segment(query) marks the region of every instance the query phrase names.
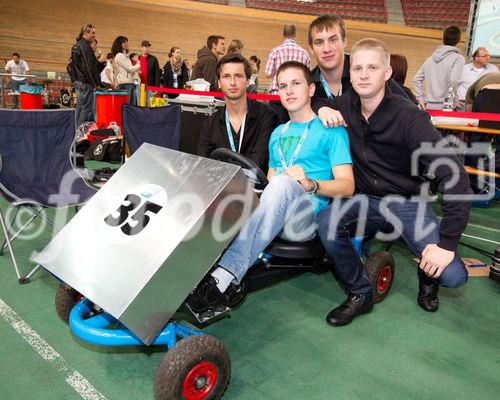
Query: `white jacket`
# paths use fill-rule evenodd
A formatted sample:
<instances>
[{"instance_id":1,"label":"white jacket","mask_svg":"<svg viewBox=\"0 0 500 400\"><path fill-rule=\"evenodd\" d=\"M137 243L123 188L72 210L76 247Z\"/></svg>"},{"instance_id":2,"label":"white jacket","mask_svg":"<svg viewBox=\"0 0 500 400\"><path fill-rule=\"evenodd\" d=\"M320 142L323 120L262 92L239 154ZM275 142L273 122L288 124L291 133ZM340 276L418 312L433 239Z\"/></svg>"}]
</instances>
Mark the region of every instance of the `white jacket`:
<instances>
[{"instance_id":1,"label":"white jacket","mask_svg":"<svg viewBox=\"0 0 500 400\"><path fill-rule=\"evenodd\" d=\"M128 54L122 53L118 53L115 57L115 63L117 67L118 71L116 78L118 80L118 84L133 83L133 78L134 72L140 70L140 64L138 63L134 66L132 64Z\"/></svg>"}]
</instances>

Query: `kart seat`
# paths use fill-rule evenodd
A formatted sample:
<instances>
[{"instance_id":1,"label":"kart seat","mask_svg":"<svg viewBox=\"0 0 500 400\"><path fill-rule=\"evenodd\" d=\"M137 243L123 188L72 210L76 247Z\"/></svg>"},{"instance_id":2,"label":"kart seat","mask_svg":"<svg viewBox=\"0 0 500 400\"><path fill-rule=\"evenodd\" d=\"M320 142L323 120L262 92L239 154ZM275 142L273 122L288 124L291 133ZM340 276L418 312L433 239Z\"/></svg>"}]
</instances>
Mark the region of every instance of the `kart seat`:
<instances>
[{"instance_id":1,"label":"kart seat","mask_svg":"<svg viewBox=\"0 0 500 400\"><path fill-rule=\"evenodd\" d=\"M319 238L317 236L311 240L303 242L292 242L278 237L273 240L266 249L265 252L274 256L292 259L302 259L322 257L325 251Z\"/></svg>"}]
</instances>

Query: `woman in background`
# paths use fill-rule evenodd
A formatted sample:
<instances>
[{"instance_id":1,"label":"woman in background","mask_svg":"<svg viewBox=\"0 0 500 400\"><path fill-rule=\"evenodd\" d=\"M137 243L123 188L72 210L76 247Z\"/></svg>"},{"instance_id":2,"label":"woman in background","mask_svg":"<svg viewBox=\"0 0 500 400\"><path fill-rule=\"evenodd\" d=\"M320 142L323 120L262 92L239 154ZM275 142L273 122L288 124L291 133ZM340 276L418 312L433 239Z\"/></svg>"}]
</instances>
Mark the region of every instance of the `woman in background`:
<instances>
[{"instance_id":1,"label":"woman in background","mask_svg":"<svg viewBox=\"0 0 500 400\"><path fill-rule=\"evenodd\" d=\"M404 85L406 78L408 67L407 60L405 56L397 54L390 54L390 64L392 68L392 77L401 87L405 92L409 98L412 102L418 105L418 102L415 97L410 88L409 88Z\"/></svg>"},{"instance_id":2,"label":"woman in background","mask_svg":"<svg viewBox=\"0 0 500 400\"><path fill-rule=\"evenodd\" d=\"M114 41L111 50L115 58L115 64L117 68L117 76L116 76L119 88L127 91L129 104L133 105L137 105L137 100L135 92L135 86L133 79L134 72L139 71L140 67L140 64L133 65L128 54L128 39L123 36L118 36Z\"/></svg>"},{"instance_id":3,"label":"woman in background","mask_svg":"<svg viewBox=\"0 0 500 400\"><path fill-rule=\"evenodd\" d=\"M236 54L242 54L242 51L244 47L242 42L241 41L237 39L233 39L230 44L227 52L228 56L230 54L238 53Z\"/></svg>"},{"instance_id":4,"label":"woman in background","mask_svg":"<svg viewBox=\"0 0 500 400\"><path fill-rule=\"evenodd\" d=\"M184 88L184 84L189 80L189 73L188 68L185 63L182 59L180 49L179 47L172 47L168 53L169 61L164 65L161 80L162 85L167 88L177 88L181 89ZM169 93L169 97L177 97L177 95L170 95Z\"/></svg>"},{"instance_id":5,"label":"woman in background","mask_svg":"<svg viewBox=\"0 0 500 400\"><path fill-rule=\"evenodd\" d=\"M249 60L249 62L252 68L252 74L250 78L247 90L248 93L257 93L258 87L258 73L260 69L260 64L261 60L255 55L252 55Z\"/></svg>"}]
</instances>

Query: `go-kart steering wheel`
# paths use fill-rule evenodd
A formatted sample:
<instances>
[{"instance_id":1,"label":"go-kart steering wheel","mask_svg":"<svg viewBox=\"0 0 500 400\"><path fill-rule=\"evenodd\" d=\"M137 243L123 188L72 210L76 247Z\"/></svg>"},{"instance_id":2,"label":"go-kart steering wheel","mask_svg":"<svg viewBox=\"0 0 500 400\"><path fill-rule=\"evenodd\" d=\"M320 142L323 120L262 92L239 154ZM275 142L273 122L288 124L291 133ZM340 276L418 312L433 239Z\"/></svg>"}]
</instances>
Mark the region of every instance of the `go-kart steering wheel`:
<instances>
[{"instance_id":1,"label":"go-kart steering wheel","mask_svg":"<svg viewBox=\"0 0 500 400\"><path fill-rule=\"evenodd\" d=\"M255 163L248 158L229 149L223 148L218 148L213 151L210 156L213 159L232 164L242 167L244 172L247 177L253 184L254 188L257 192L261 192L267 186L268 182L267 176L264 173Z\"/></svg>"}]
</instances>

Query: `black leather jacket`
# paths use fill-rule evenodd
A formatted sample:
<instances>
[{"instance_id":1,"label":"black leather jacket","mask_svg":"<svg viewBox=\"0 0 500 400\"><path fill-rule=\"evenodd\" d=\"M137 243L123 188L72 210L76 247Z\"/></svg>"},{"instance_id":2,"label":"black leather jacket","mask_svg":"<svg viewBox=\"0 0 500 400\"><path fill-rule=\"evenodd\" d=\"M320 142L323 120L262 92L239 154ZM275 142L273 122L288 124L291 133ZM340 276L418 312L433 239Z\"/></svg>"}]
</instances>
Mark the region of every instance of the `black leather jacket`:
<instances>
[{"instance_id":1,"label":"black leather jacket","mask_svg":"<svg viewBox=\"0 0 500 400\"><path fill-rule=\"evenodd\" d=\"M105 66L105 64L99 62L95 56L88 42L83 38L74 44L72 48L71 53L71 62L74 75L72 80L90 84L95 88L101 84L100 75Z\"/></svg>"}]
</instances>

